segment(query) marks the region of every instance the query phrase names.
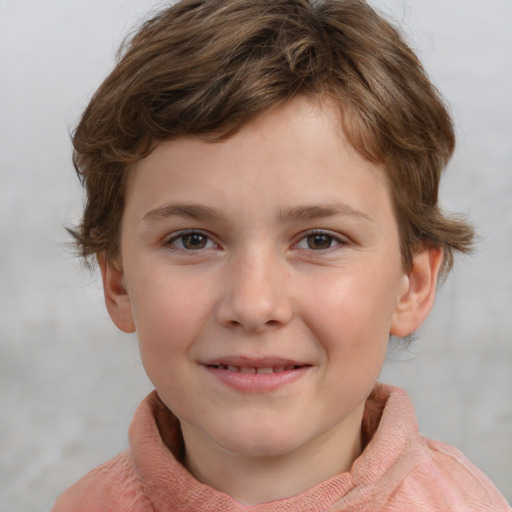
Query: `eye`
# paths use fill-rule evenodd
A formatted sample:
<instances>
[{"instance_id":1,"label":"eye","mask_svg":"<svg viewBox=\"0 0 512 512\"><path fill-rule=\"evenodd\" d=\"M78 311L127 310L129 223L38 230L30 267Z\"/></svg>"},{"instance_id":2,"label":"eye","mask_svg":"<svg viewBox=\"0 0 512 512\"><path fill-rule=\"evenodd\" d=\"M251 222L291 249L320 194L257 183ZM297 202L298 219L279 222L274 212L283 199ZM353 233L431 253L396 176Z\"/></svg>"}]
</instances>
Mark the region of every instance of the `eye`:
<instances>
[{"instance_id":1,"label":"eye","mask_svg":"<svg viewBox=\"0 0 512 512\"><path fill-rule=\"evenodd\" d=\"M214 248L217 245L205 234L198 231L181 233L169 239L166 245L170 245L177 249L180 249L188 251L196 251L204 249Z\"/></svg>"},{"instance_id":2,"label":"eye","mask_svg":"<svg viewBox=\"0 0 512 512\"><path fill-rule=\"evenodd\" d=\"M323 250L327 250L344 243L340 238L328 233L324 232L313 232L305 236L300 240L296 246L296 248L301 249L306 249L319 251Z\"/></svg>"}]
</instances>

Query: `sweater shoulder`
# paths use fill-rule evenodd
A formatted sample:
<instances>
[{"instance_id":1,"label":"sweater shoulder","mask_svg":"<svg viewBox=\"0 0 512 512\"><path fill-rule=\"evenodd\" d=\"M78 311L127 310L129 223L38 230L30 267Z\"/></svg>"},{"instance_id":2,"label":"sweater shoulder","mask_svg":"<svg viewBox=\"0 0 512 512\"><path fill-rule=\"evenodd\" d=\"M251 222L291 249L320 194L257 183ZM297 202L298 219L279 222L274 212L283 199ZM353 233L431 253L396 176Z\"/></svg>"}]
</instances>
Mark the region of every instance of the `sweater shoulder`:
<instances>
[{"instance_id":1,"label":"sweater shoulder","mask_svg":"<svg viewBox=\"0 0 512 512\"><path fill-rule=\"evenodd\" d=\"M59 496L51 512L120 512L154 512L149 500L145 496L142 485L139 479L131 457L130 451L126 450L107 462L93 469L72 486Z\"/></svg>"},{"instance_id":2,"label":"sweater shoulder","mask_svg":"<svg viewBox=\"0 0 512 512\"><path fill-rule=\"evenodd\" d=\"M407 476L402 483L403 489L406 493L417 498L424 493L427 501L431 500L435 494L436 506L440 506L444 510L463 510L469 512L508 512L512 510L503 496L486 475L467 459L465 455L455 447L425 437L420 435L420 443L423 447L423 459Z\"/></svg>"}]
</instances>

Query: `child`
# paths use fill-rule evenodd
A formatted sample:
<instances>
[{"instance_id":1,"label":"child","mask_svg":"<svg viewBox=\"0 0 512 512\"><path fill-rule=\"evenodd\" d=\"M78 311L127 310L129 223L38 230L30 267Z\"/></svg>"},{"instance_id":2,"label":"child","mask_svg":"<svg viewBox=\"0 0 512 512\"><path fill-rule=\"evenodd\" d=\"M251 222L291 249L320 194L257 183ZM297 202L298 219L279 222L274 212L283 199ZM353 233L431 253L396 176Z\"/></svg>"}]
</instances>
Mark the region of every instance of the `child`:
<instances>
[{"instance_id":1,"label":"child","mask_svg":"<svg viewBox=\"0 0 512 512\"><path fill-rule=\"evenodd\" d=\"M74 163L88 194L82 223L73 233L85 258L96 257L101 269L107 309L114 323L125 332L137 332L143 364L156 390L139 406L129 431L130 449L88 474L58 499L54 512L251 511L506 511L510 508L490 481L455 449L419 435L412 406L403 390L377 383L390 335L407 337L421 325L431 309L439 276L451 270L453 251L469 251L474 232L463 220L445 217L436 204L440 174L453 152L454 138L450 117L415 56L391 25L360 0L183 0L145 23L88 106L74 135Z\"/></svg>"}]
</instances>

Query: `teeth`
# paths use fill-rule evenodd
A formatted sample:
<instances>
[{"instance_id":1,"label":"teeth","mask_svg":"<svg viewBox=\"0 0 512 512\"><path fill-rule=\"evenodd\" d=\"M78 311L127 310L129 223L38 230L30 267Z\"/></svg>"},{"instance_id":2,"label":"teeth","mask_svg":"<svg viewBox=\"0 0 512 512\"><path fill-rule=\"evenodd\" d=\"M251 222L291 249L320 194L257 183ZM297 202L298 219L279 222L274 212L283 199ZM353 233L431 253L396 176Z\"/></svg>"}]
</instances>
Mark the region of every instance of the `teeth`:
<instances>
[{"instance_id":1,"label":"teeth","mask_svg":"<svg viewBox=\"0 0 512 512\"><path fill-rule=\"evenodd\" d=\"M227 370L233 372L238 372L252 374L264 374L277 373L285 371L290 371L299 368L299 366L291 365L283 366L285 365L270 367L263 368L245 367L241 367L230 365L218 364L220 365L211 365L215 368L222 370Z\"/></svg>"},{"instance_id":2,"label":"teeth","mask_svg":"<svg viewBox=\"0 0 512 512\"><path fill-rule=\"evenodd\" d=\"M274 371L272 367L268 368L257 368L257 369L256 373L261 374L269 374L274 372L272 371Z\"/></svg>"}]
</instances>

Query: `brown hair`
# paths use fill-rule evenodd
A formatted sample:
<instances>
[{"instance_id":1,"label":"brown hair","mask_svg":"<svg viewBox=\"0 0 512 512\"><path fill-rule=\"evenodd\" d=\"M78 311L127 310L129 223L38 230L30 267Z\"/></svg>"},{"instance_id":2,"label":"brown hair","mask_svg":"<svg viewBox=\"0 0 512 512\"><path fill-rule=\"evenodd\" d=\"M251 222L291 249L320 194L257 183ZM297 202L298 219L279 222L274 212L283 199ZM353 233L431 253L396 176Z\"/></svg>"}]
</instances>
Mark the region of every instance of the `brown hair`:
<instances>
[{"instance_id":1,"label":"brown hair","mask_svg":"<svg viewBox=\"0 0 512 512\"><path fill-rule=\"evenodd\" d=\"M454 249L467 253L471 247L474 231L463 219L444 216L437 204L440 176L454 149L454 135L450 115L415 55L392 25L361 0L181 0L146 22L128 43L116 66L92 98L74 133L74 165L86 189L86 203L82 222L76 230L71 230L84 258L105 250L109 256L116 256L129 166L148 154L156 142L184 135L203 135L227 137L255 117L300 94L311 94L330 98L339 106L344 132L356 150L369 160L382 164L385 169L399 227L404 268L410 269L414 253L427 245L442 247L445 256L444 271L451 269Z\"/></svg>"}]
</instances>

